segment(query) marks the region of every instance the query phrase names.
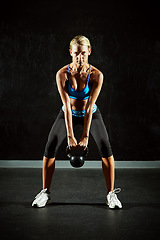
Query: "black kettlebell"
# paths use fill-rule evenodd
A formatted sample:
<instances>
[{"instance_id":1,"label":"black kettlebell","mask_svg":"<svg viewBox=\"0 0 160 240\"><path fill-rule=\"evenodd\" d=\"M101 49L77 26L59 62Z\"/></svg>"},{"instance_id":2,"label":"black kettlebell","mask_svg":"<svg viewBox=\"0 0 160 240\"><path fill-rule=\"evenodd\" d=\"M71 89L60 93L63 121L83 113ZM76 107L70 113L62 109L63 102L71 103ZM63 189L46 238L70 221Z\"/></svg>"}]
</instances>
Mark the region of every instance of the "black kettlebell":
<instances>
[{"instance_id":1,"label":"black kettlebell","mask_svg":"<svg viewBox=\"0 0 160 240\"><path fill-rule=\"evenodd\" d=\"M89 149L88 151L88 147L84 150L85 149L79 146L76 147L71 149L71 151L67 145L66 152L69 159L70 159L70 163L73 167L78 168L82 167L83 166L85 161L84 162L84 157L87 156Z\"/></svg>"}]
</instances>

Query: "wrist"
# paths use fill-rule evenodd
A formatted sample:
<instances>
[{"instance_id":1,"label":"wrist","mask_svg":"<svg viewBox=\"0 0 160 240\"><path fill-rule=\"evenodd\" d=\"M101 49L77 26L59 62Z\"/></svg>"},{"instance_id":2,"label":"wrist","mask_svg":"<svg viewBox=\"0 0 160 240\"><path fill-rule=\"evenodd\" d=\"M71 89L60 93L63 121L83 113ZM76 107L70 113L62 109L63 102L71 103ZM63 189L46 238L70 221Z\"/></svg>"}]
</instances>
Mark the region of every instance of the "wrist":
<instances>
[{"instance_id":1,"label":"wrist","mask_svg":"<svg viewBox=\"0 0 160 240\"><path fill-rule=\"evenodd\" d=\"M82 137L84 138L88 138L90 137L86 134L82 134Z\"/></svg>"},{"instance_id":2,"label":"wrist","mask_svg":"<svg viewBox=\"0 0 160 240\"><path fill-rule=\"evenodd\" d=\"M73 140L74 136L72 135L68 135L67 138L72 138Z\"/></svg>"}]
</instances>

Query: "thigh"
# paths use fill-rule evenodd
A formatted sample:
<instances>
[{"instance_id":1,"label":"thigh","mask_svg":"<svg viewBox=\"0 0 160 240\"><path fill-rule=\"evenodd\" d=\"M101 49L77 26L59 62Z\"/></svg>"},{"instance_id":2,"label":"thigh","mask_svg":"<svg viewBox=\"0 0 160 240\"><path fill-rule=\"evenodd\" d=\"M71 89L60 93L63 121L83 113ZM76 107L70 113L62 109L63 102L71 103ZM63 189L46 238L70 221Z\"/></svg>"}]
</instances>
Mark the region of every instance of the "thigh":
<instances>
[{"instance_id":1,"label":"thigh","mask_svg":"<svg viewBox=\"0 0 160 240\"><path fill-rule=\"evenodd\" d=\"M54 157L56 153L56 152L66 136L66 128L65 123L64 114L62 110L61 109L51 129L49 134L47 143L45 149L45 153L43 154L47 157Z\"/></svg>"},{"instance_id":2,"label":"thigh","mask_svg":"<svg viewBox=\"0 0 160 240\"><path fill-rule=\"evenodd\" d=\"M109 139L108 133L103 120L101 114L98 108L97 110L93 115L90 130L91 135L92 135L97 145L101 155L101 157L111 157L109 156L113 155Z\"/></svg>"},{"instance_id":3,"label":"thigh","mask_svg":"<svg viewBox=\"0 0 160 240\"><path fill-rule=\"evenodd\" d=\"M53 139L54 137L61 138L65 137L66 135L66 128L65 123L64 114L62 110L61 109L51 129L49 134L48 139Z\"/></svg>"}]
</instances>

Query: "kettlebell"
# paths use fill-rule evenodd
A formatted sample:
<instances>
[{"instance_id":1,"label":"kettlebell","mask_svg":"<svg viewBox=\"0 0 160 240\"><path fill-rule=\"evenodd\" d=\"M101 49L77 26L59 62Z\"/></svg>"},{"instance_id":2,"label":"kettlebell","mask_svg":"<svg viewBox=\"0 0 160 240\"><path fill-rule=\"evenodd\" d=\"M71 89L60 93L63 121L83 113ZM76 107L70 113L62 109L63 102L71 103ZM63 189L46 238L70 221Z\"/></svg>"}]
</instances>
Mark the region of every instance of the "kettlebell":
<instances>
[{"instance_id":1,"label":"kettlebell","mask_svg":"<svg viewBox=\"0 0 160 240\"><path fill-rule=\"evenodd\" d=\"M67 145L66 151L67 155L67 156L70 160L70 163L73 167L78 168L82 167L83 166L85 161L84 162L84 157L87 156L89 149L88 151L88 147L84 150L83 148L79 146L75 148L72 148L71 151Z\"/></svg>"}]
</instances>

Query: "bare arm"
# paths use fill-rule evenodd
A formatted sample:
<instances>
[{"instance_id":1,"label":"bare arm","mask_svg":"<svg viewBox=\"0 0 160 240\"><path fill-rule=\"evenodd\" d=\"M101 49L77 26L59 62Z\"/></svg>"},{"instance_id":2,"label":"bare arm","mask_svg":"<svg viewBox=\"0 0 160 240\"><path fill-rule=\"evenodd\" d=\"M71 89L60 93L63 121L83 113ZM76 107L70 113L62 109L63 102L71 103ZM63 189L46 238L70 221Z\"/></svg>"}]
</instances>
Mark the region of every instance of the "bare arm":
<instances>
[{"instance_id":1,"label":"bare arm","mask_svg":"<svg viewBox=\"0 0 160 240\"><path fill-rule=\"evenodd\" d=\"M82 137L80 140L79 145L84 147L85 148L87 147L88 143L89 133L92 117L92 115L93 107L98 97L101 90L101 89L103 82L103 74L100 72L98 72L95 77L95 78L91 92L88 100L86 106L85 110L84 125Z\"/></svg>"},{"instance_id":2,"label":"bare arm","mask_svg":"<svg viewBox=\"0 0 160 240\"><path fill-rule=\"evenodd\" d=\"M72 112L70 102L70 98L69 98L65 84L66 78L66 74L61 70L59 70L56 75L56 80L59 93L60 93L61 99L63 103L65 111L65 121L67 132L68 144L69 148L73 146L75 147L77 144L77 142L74 136L72 121Z\"/></svg>"}]
</instances>

